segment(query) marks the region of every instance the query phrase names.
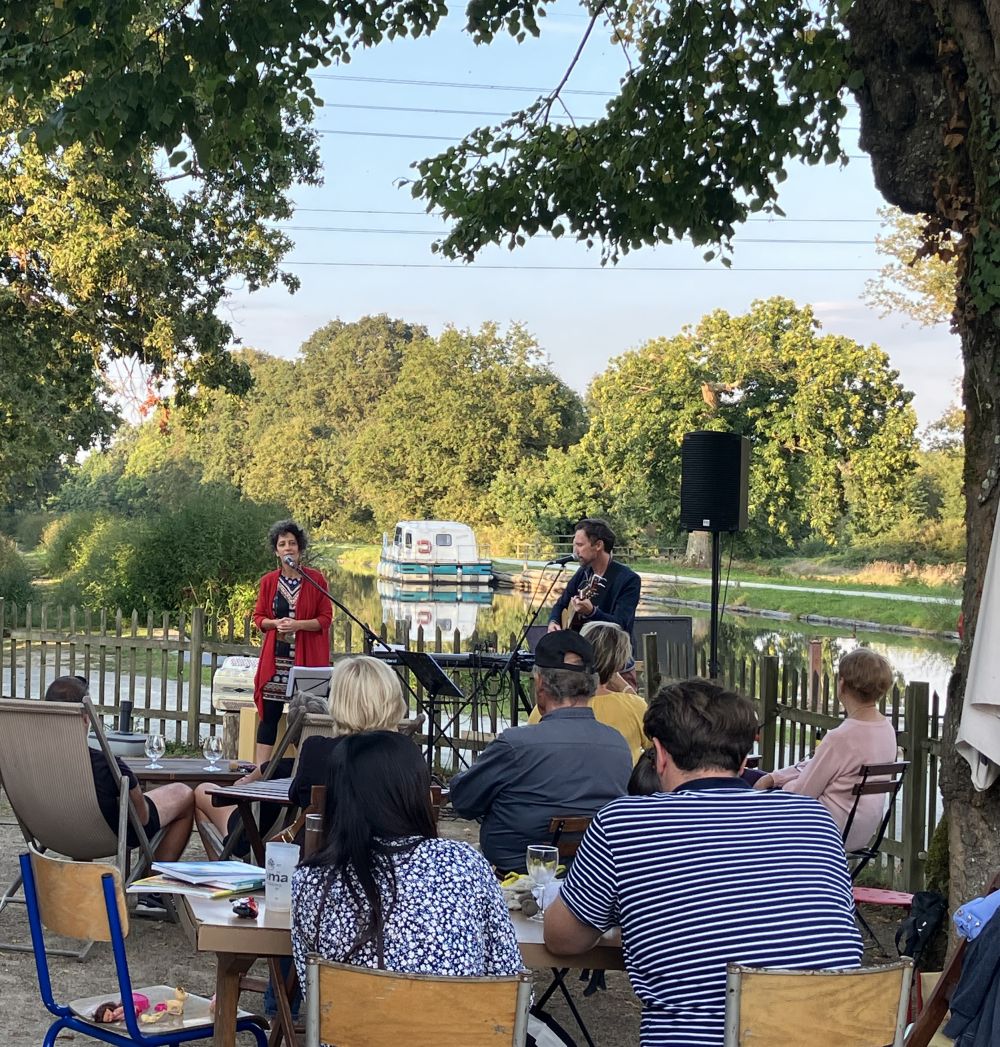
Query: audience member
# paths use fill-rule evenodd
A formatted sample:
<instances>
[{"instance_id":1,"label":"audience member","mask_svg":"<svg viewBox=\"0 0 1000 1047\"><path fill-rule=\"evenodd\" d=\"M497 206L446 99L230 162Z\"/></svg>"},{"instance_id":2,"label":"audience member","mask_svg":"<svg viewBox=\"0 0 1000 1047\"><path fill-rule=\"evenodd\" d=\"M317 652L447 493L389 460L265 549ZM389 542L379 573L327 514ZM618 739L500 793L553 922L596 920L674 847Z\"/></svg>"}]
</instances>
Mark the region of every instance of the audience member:
<instances>
[{"instance_id":1,"label":"audience member","mask_svg":"<svg viewBox=\"0 0 1000 1047\"><path fill-rule=\"evenodd\" d=\"M486 860L467 843L438 839L430 802L430 777L414 742L395 732L377 731L343 738L332 754L326 811L327 833L325 847L296 870L292 882L292 949L301 984L305 983L305 957L313 951L330 960L393 971L467 977L511 975L523 969L515 934L501 891Z\"/></svg>"},{"instance_id":2,"label":"audience member","mask_svg":"<svg viewBox=\"0 0 1000 1047\"><path fill-rule=\"evenodd\" d=\"M860 769L863 765L890 763L897 759L897 741L894 726L878 709L877 704L892 686L893 674L890 663L881 655L867 648L858 648L842 657L838 669L838 695L847 715L839 726L827 732L812 757L795 765L762 776L753 786L757 789L780 788L787 791L817 798L830 813L842 833L855 801L852 789L860 780ZM885 808L885 795L868 795L859 798L857 810L846 845L848 850L864 847L877 829Z\"/></svg>"},{"instance_id":3,"label":"audience member","mask_svg":"<svg viewBox=\"0 0 1000 1047\"><path fill-rule=\"evenodd\" d=\"M486 747L473 766L450 779L451 806L463 817L481 820L480 841L483 853L500 872L525 871L526 846L549 840L548 822L554 815L592 815L611 800L625 793L633 758L622 733L597 721L589 703L597 687L592 646L586 638L568 629L545 634L536 645L533 671L535 699L541 718L538 724L508 728Z\"/></svg>"},{"instance_id":4,"label":"audience member","mask_svg":"<svg viewBox=\"0 0 1000 1047\"><path fill-rule=\"evenodd\" d=\"M645 716L645 729L653 744L661 792L617 799L599 811L584 837L560 896L545 909L545 943L555 955L571 955L591 949L604 931L620 924L627 972L643 1006L641 1047L717 1047L723 1044L727 962L791 969L857 968L863 947L855 925L852 891L838 830L823 807L805 795L754 791L739 776L758 726L751 701L703 679L661 687Z\"/></svg>"}]
</instances>

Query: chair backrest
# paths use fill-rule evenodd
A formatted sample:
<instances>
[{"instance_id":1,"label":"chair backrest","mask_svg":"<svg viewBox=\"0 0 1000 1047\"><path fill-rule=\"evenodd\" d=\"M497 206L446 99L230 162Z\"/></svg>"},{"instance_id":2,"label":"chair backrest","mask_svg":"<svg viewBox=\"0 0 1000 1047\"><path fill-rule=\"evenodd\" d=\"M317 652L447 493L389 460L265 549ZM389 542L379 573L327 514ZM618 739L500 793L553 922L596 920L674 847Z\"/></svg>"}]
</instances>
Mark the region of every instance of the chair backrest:
<instances>
[{"instance_id":1,"label":"chair backrest","mask_svg":"<svg viewBox=\"0 0 1000 1047\"><path fill-rule=\"evenodd\" d=\"M415 717L406 719L400 721L397 727L397 731L402 734L409 737L413 737L419 733L426 718L424 713L418 713Z\"/></svg>"},{"instance_id":2,"label":"chair backrest","mask_svg":"<svg viewBox=\"0 0 1000 1047\"><path fill-rule=\"evenodd\" d=\"M891 763L863 765L860 769L860 780L853 788L854 801L841 837L846 845L863 797L882 794L888 797L881 819L873 836L864 848L854 850L850 853L862 861L852 869L852 878L856 877L864 866L877 854L892 816L897 796L903 783L910 761L900 761Z\"/></svg>"},{"instance_id":3,"label":"chair backrest","mask_svg":"<svg viewBox=\"0 0 1000 1047\"><path fill-rule=\"evenodd\" d=\"M724 1047L776 1047L780 1045L808 1043L812 1047L902 1047L913 962L908 960L881 967L834 971L799 971L756 969L730 963L727 969L726 1021Z\"/></svg>"},{"instance_id":4,"label":"chair backrest","mask_svg":"<svg viewBox=\"0 0 1000 1047\"><path fill-rule=\"evenodd\" d=\"M81 860L110 857L118 852L118 840L101 813L97 800L86 731L81 721L86 710L80 704L0 698L0 778L16 816L26 834L43 848Z\"/></svg>"},{"instance_id":5,"label":"chair backrest","mask_svg":"<svg viewBox=\"0 0 1000 1047\"><path fill-rule=\"evenodd\" d=\"M83 941L112 941L103 889L102 880L105 875L112 876L123 935L127 936L129 929L128 917L121 875L118 869L108 864L65 860L42 854L32 847L28 847L32 877L25 884L26 893L34 892L42 925L53 933Z\"/></svg>"},{"instance_id":6,"label":"chair backrest","mask_svg":"<svg viewBox=\"0 0 1000 1047\"><path fill-rule=\"evenodd\" d=\"M527 972L507 977L465 978L391 972L328 962L312 954L307 960L307 1047L318 1047L321 1042L341 1047L454 1047L521 1047L525 1042L532 976Z\"/></svg>"},{"instance_id":7,"label":"chair backrest","mask_svg":"<svg viewBox=\"0 0 1000 1047\"><path fill-rule=\"evenodd\" d=\"M583 836L592 821L592 816L558 815L550 819L548 830L551 836L550 844L558 848L560 858L569 858L575 856Z\"/></svg>"}]
</instances>

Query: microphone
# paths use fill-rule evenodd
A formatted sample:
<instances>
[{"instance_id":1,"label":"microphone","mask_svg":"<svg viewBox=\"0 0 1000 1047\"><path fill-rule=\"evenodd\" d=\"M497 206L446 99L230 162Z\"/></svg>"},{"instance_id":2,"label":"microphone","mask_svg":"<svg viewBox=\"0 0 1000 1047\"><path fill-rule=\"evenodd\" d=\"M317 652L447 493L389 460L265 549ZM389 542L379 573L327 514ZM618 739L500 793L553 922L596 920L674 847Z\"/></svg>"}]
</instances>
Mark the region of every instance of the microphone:
<instances>
[{"instance_id":1,"label":"microphone","mask_svg":"<svg viewBox=\"0 0 1000 1047\"><path fill-rule=\"evenodd\" d=\"M293 570L300 571L300 567L296 563L291 555L286 555L283 559L284 564Z\"/></svg>"},{"instance_id":2,"label":"microphone","mask_svg":"<svg viewBox=\"0 0 1000 1047\"><path fill-rule=\"evenodd\" d=\"M548 561L548 565L557 565L564 566L577 560L575 554L568 554Z\"/></svg>"}]
</instances>

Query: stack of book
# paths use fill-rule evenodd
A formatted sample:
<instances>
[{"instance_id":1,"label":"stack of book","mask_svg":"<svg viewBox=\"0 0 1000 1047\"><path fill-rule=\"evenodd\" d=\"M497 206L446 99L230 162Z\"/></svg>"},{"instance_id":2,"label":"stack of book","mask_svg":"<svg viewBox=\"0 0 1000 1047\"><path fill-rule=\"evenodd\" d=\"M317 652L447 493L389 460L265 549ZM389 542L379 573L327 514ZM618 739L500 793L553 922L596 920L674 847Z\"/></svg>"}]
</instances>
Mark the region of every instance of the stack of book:
<instances>
[{"instance_id":1,"label":"stack of book","mask_svg":"<svg viewBox=\"0 0 1000 1047\"><path fill-rule=\"evenodd\" d=\"M152 866L155 875L137 880L128 887L127 893L182 894L205 898L220 898L262 890L265 878L264 869L238 861L221 861L183 862L154 862Z\"/></svg>"}]
</instances>

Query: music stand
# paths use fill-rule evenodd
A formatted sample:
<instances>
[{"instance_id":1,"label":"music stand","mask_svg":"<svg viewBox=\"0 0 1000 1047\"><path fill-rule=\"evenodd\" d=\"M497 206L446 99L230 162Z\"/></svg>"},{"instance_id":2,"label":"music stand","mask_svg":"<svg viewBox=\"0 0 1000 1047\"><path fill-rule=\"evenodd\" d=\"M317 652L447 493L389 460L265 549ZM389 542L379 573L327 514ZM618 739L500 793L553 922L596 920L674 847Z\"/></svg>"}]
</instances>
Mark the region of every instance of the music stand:
<instances>
[{"instance_id":1,"label":"music stand","mask_svg":"<svg viewBox=\"0 0 1000 1047\"><path fill-rule=\"evenodd\" d=\"M326 699L329 695L332 667L328 666L319 667L293 666L289 672L286 689L286 698L291 698L296 692L319 696Z\"/></svg>"},{"instance_id":2,"label":"music stand","mask_svg":"<svg viewBox=\"0 0 1000 1047\"><path fill-rule=\"evenodd\" d=\"M428 720L426 759L429 772L433 774L434 745L437 738L443 738L460 759L462 758L451 741L438 726L436 716L436 703L439 696L453 697L464 700L464 694L451 678L446 674L430 653L404 650L397 652L399 663L412 672L418 681L424 688L427 696L426 705Z\"/></svg>"}]
</instances>

